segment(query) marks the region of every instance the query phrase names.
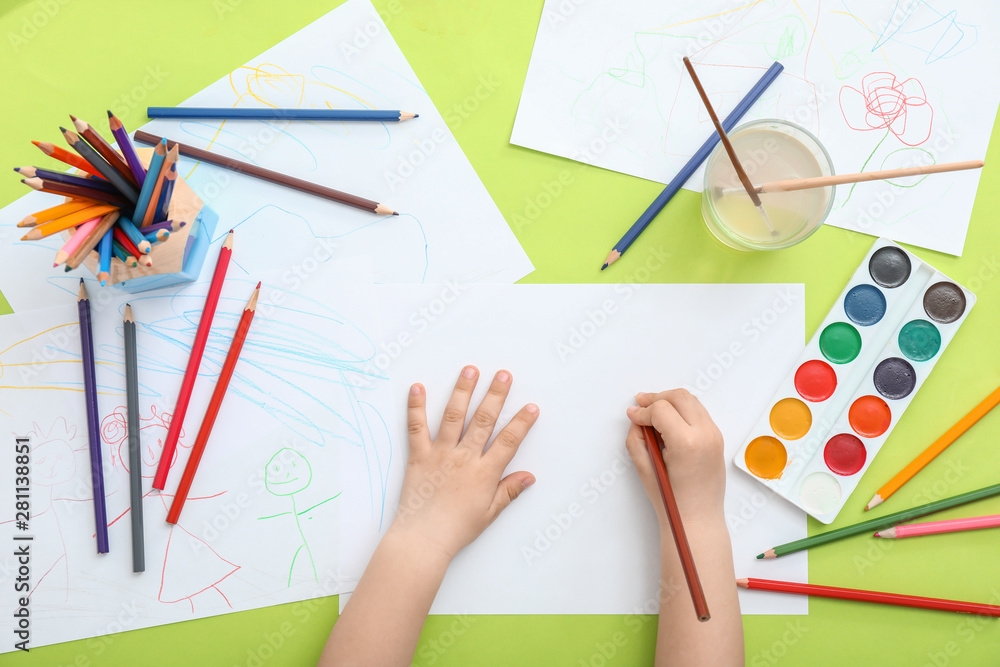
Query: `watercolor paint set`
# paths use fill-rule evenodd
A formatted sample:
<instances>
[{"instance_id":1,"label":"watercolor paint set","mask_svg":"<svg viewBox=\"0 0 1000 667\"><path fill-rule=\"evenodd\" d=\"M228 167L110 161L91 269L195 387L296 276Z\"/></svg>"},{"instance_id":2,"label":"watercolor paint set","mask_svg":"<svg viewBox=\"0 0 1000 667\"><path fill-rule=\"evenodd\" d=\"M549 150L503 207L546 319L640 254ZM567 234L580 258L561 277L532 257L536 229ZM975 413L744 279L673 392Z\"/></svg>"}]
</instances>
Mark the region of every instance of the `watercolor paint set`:
<instances>
[{"instance_id":1,"label":"watercolor paint set","mask_svg":"<svg viewBox=\"0 0 1000 667\"><path fill-rule=\"evenodd\" d=\"M873 246L767 406L764 413L735 457L735 465L823 523L832 522L974 305L976 296L888 239L878 239Z\"/></svg>"}]
</instances>

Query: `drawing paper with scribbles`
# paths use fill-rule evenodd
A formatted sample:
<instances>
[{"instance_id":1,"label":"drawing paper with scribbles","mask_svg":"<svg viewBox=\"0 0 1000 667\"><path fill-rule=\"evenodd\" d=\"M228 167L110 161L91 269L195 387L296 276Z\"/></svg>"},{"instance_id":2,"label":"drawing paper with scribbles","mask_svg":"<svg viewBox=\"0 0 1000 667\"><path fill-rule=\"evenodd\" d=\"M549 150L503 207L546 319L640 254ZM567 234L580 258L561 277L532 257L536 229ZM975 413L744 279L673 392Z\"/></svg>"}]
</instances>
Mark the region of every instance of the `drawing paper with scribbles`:
<instances>
[{"instance_id":1,"label":"drawing paper with scribbles","mask_svg":"<svg viewBox=\"0 0 1000 667\"><path fill-rule=\"evenodd\" d=\"M972 0L814 0L659 2L644 0L591 0L582 3L546 0L510 142L666 184L715 130L680 60L689 55L718 115L725 117L776 59L786 68L743 119L779 118L797 123L820 138L840 174L985 158L1000 93L987 79L1000 66L1000 5ZM978 170L838 186L829 224L961 256L979 179ZM650 202L636 202L635 210L616 223L624 232ZM697 193L703 189L702 169L684 185ZM751 172L753 156L740 156Z\"/></svg>"},{"instance_id":2,"label":"drawing paper with scribbles","mask_svg":"<svg viewBox=\"0 0 1000 667\"><path fill-rule=\"evenodd\" d=\"M396 109L419 113L419 118L401 122L329 122L230 120L152 121L141 128L154 134L383 203L399 212L399 216L382 216L182 157L177 172L220 217L209 258L213 257L230 227L243 239L232 260L250 273L280 269L293 278L314 269L317 261L369 254L376 283L487 282L511 283L534 270L528 258L369 0L350 0L178 105L183 106ZM0 211L0 263L6 276L18 276L18 280L4 280L0 286L14 311L60 304L66 293L75 293L74 278L50 267L53 257L64 241L58 235L35 242L21 242L16 223L25 216L60 202L54 195L31 193ZM210 275L212 264L207 262L202 276Z\"/></svg>"},{"instance_id":3,"label":"drawing paper with scribbles","mask_svg":"<svg viewBox=\"0 0 1000 667\"><path fill-rule=\"evenodd\" d=\"M389 468L399 456L385 423L392 421L388 380L372 363L380 331L367 287L356 285L333 296L326 279L317 278L292 291L264 282L256 313L181 517L173 527L164 521L235 329L257 279L231 278L225 284L164 493L150 489L208 287L207 282L141 295L127 295L91 288L101 441L108 513L110 554L97 555L78 318L75 298L63 306L0 316L0 433L7 459L2 469L13 474L15 437L28 439L30 498L26 517L15 517L12 510L0 518L0 535L10 546L14 537L29 538L28 576L32 647L350 591L361 572L346 572L340 565L356 546L341 543L339 525L349 515L355 540L375 540L394 509L386 506ZM133 574L122 316L126 300L131 304L137 326L140 443L145 534L145 572ZM4 589L11 591L20 564L12 549L5 549L0 561ZM15 498L15 474L0 478L2 497ZM16 597L11 593L0 602L8 628Z\"/></svg>"}]
</instances>

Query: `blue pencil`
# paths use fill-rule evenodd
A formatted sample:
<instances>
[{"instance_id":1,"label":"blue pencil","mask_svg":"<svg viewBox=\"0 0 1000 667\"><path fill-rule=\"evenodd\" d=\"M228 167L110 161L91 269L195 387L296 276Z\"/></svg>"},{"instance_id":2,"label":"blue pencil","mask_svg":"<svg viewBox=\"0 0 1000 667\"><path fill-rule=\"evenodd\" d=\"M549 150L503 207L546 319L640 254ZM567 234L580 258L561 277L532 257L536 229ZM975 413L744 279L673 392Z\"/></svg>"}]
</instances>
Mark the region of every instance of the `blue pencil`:
<instances>
[{"instance_id":1,"label":"blue pencil","mask_svg":"<svg viewBox=\"0 0 1000 667\"><path fill-rule=\"evenodd\" d=\"M113 234L110 228L101 239L98 246L99 258L99 270L97 277L100 282L101 286L105 286L110 278L110 267L111 263Z\"/></svg>"},{"instance_id":2,"label":"blue pencil","mask_svg":"<svg viewBox=\"0 0 1000 667\"><path fill-rule=\"evenodd\" d=\"M150 118L251 120L301 120L324 121L363 121L396 122L418 117L418 114L395 110L318 109L245 108L158 107L148 107L146 115Z\"/></svg>"},{"instance_id":3,"label":"blue pencil","mask_svg":"<svg viewBox=\"0 0 1000 667\"><path fill-rule=\"evenodd\" d=\"M711 136L691 158L613 248L607 257L601 269L605 269L619 259L623 254L677 192L707 158L719 141L718 133L713 132ZM729 133L783 70L783 66L776 61L764 74L721 124Z\"/></svg>"},{"instance_id":4,"label":"blue pencil","mask_svg":"<svg viewBox=\"0 0 1000 667\"><path fill-rule=\"evenodd\" d=\"M159 173L167 152L166 140L164 139L156 145L147 170L139 195L132 218L134 220L142 221L146 211L150 205L155 205L155 202L151 202L152 193Z\"/></svg>"},{"instance_id":5,"label":"blue pencil","mask_svg":"<svg viewBox=\"0 0 1000 667\"><path fill-rule=\"evenodd\" d=\"M169 206L177 176L177 161L172 161L169 170L165 173L159 198L156 204L155 214L153 219L154 223L162 222L168 219Z\"/></svg>"}]
</instances>

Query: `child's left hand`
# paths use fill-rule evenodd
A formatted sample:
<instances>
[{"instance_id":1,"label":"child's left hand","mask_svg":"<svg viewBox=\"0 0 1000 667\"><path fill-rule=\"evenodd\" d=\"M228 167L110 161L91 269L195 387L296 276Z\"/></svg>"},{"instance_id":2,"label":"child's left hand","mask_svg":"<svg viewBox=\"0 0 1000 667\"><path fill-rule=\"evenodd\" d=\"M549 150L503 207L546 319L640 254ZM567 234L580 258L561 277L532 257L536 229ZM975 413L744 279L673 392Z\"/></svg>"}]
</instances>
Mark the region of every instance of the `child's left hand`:
<instances>
[{"instance_id":1,"label":"child's left hand","mask_svg":"<svg viewBox=\"0 0 1000 667\"><path fill-rule=\"evenodd\" d=\"M408 399L409 454L401 495L399 511L390 531L437 551L450 559L482 533L521 492L536 481L534 476L523 470L501 477L538 415L538 407L532 403L524 406L497 435L490 446L486 448L510 388L512 378L507 371L497 372L487 394L465 428L466 415L479 374L475 367L467 366L463 370L445 410L436 439L432 441L427 424L425 388L419 384L412 385Z\"/></svg>"}]
</instances>

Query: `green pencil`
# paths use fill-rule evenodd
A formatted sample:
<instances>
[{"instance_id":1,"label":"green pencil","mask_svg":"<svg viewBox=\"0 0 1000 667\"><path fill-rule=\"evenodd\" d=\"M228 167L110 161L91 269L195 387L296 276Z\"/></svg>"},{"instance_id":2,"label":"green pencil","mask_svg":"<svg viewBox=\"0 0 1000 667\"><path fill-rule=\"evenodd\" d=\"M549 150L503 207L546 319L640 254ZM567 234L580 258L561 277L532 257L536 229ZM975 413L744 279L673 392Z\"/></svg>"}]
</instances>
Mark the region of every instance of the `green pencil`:
<instances>
[{"instance_id":1,"label":"green pencil","mask_svg":"<svg viewBox=\"0 0 1000 667\"><path fill-rule=\"evenodd\" d=\"M1000 494L1000 483L977 490L965 493L866 521L798 540L775 547L757 556L758 559L773 558L866 532L875 531L894 526L904 522L964 504Z\"/></svg>"}]
</instances>

